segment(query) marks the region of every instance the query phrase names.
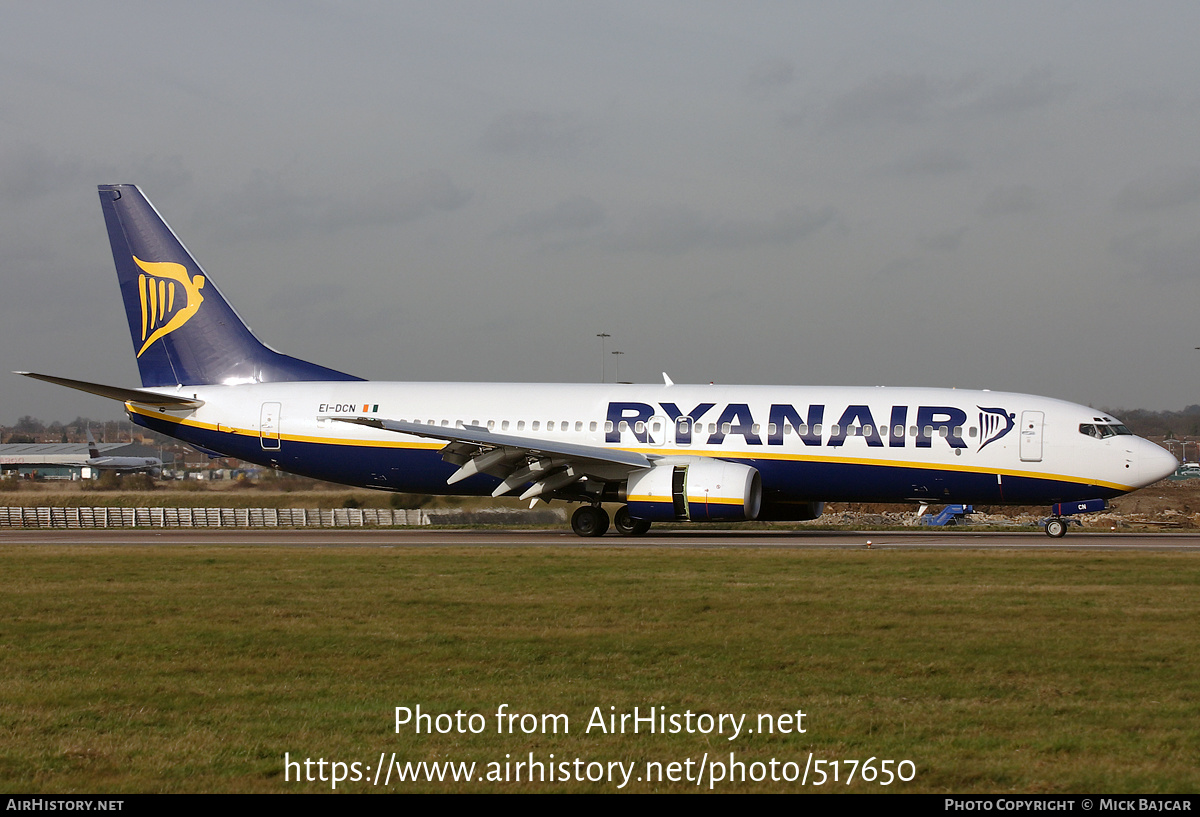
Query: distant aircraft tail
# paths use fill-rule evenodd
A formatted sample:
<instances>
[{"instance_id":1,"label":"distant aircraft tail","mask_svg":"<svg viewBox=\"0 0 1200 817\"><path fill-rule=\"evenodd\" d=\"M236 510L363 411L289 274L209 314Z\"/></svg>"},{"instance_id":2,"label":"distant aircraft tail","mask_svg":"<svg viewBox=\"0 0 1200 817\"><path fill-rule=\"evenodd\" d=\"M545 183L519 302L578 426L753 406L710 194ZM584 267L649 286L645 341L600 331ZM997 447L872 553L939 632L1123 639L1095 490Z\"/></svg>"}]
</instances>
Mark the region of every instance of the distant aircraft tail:
<instances>
[{"instance_id":1,"label":"distant aircraft tail","mask_svg":"<svg viewBox=\"0 0 1200 817\"><path fill-rule=\"evenodd\" d=\"M100 458L98 447L90 430L90 426L87 429L87 440L89 448L89 456L94 459Z\"/></svg>"},{"instance_id":2,"label":"distant aircraft tail","mask_svg":"<svg viewBox=\"0 0 1200 817\"><path fill-rule=\"evenodd\" d=\"M136 185L99 185L99 192L143 387L295 381L362 380L347 374L278 353L260 342L218 291L211 280Z\"/></svg>"}]
</instances>

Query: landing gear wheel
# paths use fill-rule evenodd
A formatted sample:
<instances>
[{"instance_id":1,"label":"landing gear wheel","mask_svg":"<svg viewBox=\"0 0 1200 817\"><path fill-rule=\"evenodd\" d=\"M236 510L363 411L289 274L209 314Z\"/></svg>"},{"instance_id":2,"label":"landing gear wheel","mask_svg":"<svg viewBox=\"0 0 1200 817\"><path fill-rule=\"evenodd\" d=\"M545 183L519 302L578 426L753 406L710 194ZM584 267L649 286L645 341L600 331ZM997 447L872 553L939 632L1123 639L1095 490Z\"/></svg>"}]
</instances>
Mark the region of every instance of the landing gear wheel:
<instances>
[{"instance_id":1,"label":"landing gear wheel","mask_svg":"<svg viewBox=\"0 0 1200 817\"><path fill-rule=\"evenodd\" d=\"M1061 538L1066 535L1067 525L1065 521L1061 519L1052 519L1046 522L1045 530L1046 534L1053 538Z\"/></svg>"},{"instance_id":2,"label":"landing gear wheel","mask_svg":"<svg viewBox=\"0 0 1200 817\"><path fill-rule=\"evenodd\" d=\"M610 522L608 514L602 508L593 506L583 506L576 510L572 517L571 522L572 529L575 534L582 537L602 537L608 529Z\"/></svg>"},{"instance_id":3,"label":"landing gear wheel","mask_svg":"<svg viewBox=\"0 0 1200 817\"><path fill-rule=\"evenodd\" d=\"M614 518L614 524L618 533L624 536L642 536L651 528L651 522L647 520L638 520L631 517L627 507L623 506L616 511Z\"/></svg>"}]
</instances>

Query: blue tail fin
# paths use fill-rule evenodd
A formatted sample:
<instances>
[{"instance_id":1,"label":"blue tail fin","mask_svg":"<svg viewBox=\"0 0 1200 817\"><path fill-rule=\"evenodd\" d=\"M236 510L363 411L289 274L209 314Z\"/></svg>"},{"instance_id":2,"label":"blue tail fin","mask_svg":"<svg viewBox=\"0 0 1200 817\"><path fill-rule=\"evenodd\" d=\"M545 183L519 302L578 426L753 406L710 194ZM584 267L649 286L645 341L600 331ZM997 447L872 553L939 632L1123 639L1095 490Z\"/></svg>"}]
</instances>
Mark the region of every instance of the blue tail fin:
<instances>
[{"instance_id":1,"label":"blue tail fin","mask_svg":"<svg viewBox=\"0 0 1200 817\"><path fill-rule=\"evenodd\" d=\"M136 185L100 185L99 192L143 387L294 381L362 380L353 376L278 353L260 342L225 300L210 279Z\"/></svg>"}]
</instances>

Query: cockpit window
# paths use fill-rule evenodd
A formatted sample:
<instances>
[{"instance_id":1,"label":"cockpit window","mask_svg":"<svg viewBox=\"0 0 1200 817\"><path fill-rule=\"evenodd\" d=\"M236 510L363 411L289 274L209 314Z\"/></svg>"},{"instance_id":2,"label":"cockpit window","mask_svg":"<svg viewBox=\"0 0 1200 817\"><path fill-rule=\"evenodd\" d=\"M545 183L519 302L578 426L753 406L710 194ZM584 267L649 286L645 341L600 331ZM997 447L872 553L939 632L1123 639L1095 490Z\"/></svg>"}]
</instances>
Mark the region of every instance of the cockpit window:
<instances>
[{"instance_id":1,"label":"cockpit window","mask_svg":"<svg viewBox=\"0 0 1200 817\"><path fill-rule=\"evenodd\" d=\"M1094 424L1080 424L1079 429L1079 433L1099 439L1102 439L1118 435L1132 435L1132 433L1125 425L1096 423Z\"/></svg>"}]
</instances>

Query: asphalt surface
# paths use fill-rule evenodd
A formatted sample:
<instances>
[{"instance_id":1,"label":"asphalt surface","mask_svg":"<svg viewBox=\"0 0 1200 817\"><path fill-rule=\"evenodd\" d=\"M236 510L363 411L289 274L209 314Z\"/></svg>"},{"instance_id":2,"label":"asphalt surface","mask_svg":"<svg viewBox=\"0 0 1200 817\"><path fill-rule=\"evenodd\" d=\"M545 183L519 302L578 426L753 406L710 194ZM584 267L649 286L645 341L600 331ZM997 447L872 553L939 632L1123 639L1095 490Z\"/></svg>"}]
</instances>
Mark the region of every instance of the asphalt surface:
<instances>
[{"instance_id":1,"label":"asphalt surface","mask_svg":"<svg viewBox=\"0 0 1200 817\"><path fill-rule=\"evenodd\" d=\"M581 539L567 530L489 530L403 529L242 530L229 528L221 529L52 530L30 529L0 530L0 545L51 546L332 547L394 548L399 547L488 547L511 548L534 547L580 548L615 547L644 548L742 548L913 549L1049 550L1200 551L1200 533L1117 533L1072 531L1065 538L1053 539L1039 532L903 531L898 532L840 531L767 531L689 530L654 532L644 537L628 538L612 533L600 538Z\"/></svg>"}]
</instances>

